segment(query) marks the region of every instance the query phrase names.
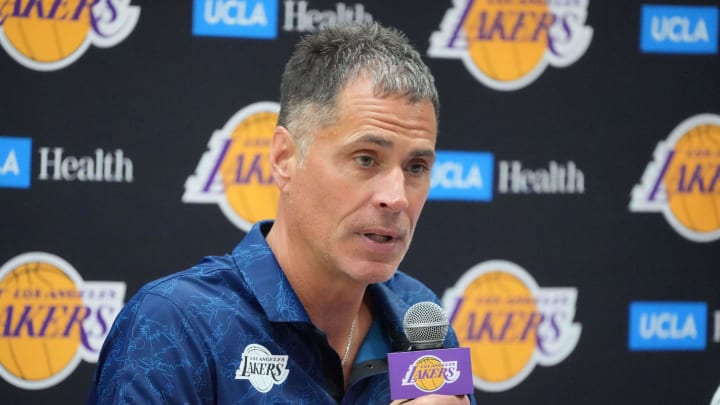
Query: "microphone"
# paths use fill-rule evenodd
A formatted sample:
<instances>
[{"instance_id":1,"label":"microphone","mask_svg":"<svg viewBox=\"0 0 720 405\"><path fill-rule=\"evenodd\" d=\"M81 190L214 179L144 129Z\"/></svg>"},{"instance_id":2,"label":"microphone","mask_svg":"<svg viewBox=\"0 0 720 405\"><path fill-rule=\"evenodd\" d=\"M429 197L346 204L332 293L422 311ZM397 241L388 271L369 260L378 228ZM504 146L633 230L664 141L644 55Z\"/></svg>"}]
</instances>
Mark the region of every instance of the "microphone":
<instances>
[{"instance_id":1,"label":"microphone","mask_svg":"<svg viewBox=\"0 0 720 405\"><path fill-rule=\"evenodd\" d=\"M419 350L434 349L442 347L449 327L449 322L444 310L438 304L428 301L413 304L407 311L404 317L403 323L403 327L406 336L411 345L411 350Z\"/></svg>"},{"instance_id":2,"label":"microphone","mask_svg":"<svg viewBox=\"0 0 720 405\"><path fill-rule=\"evenodd\" d=\"M390 382L391 400L412 399L425 395L434 394L453 395L470 394L474 392L469 348L442 348L449 328L449 322L444 310L434 302L427 301L414 304L406 312L403 322L403 328L410 345L407 352L388 353L388 366Z\"/></svg>"}]
</instances>

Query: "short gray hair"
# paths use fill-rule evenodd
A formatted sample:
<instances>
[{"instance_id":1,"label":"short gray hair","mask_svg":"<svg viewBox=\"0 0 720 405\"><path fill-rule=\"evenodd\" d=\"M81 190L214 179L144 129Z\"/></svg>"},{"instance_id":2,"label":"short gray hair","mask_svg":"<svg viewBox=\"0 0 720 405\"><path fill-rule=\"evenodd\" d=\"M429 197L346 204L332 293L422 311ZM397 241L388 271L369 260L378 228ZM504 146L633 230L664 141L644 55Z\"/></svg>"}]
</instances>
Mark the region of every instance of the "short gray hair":
<instances>
[{"instance_id":1,"label":"short gray hair","mask_svg":"<svg viewBox=\"0 0 720 405\"><path fill-rule=\"evenodd\" d=\"M380 97L391 95L401 95L413 103L425 100L432 102L437 119L439 111L439 98L432 74L406 36L396 29L384 27L376 23L354 24L340 24L326 27L301 39L286 66L282 77L280 109L278 125L286 127L296 141L301 162L312 139L312 131L330 125L336 117L337 97L346 84L362 75L373 81L375 94Z\"/></svg>"}]
</instances>

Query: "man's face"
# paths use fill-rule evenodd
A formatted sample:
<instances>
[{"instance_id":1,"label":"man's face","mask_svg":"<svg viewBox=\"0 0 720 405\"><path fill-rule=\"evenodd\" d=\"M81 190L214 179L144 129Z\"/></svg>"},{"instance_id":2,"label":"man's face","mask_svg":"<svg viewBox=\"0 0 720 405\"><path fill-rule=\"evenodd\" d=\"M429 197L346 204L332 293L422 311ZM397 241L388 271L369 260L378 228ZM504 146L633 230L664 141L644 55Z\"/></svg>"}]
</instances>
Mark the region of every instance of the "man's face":
<instances>
[{"instance_id":1,"label":"man's face","mask_svg":"<svg viewBox=\"0 0 720 405\"><path fill-rule=\"evenodd\" d=\"M289 199L295 235L302 243L294 248L305 249L306 262L331 276L348 277L361 283L373 283L387 280L393 273L407 251L430 187L430 170L435 158L436 118L432 104L428 100L413 104L402 96L389 96L381 98L374 96L371 82L362 78L349 83L339 95L337 120L330 126L317 131L305 157L304 164L297 168L289 184Z\"/></svg>"}]
</instances>

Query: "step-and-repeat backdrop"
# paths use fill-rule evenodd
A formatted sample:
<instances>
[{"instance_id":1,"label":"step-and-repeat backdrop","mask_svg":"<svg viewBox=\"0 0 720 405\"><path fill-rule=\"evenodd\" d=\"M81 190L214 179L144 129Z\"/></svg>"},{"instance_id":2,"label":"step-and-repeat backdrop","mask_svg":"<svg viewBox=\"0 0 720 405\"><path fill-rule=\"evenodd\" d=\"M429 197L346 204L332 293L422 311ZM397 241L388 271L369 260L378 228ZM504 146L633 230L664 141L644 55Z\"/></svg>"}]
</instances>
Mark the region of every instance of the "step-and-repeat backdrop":
<instances>
[{"instance_id":1,"label":"step-and-repeat backdrop","mask_svg":"<svg viewBox=\"0 0 720 405\"><path fill-rule=\"evenodd\" d=\"M411 249L401 267L429 285L440 296L463 346L471 348L474 383L479 403L600 404L707 404L720 402L720 196L720 72L717 1L481 0L200 0L190 1L95 0L0 0L0 398L3 403L80 403L85 398L100 346L116 314L143 283L193 265L206 255L228 253L256 220L273 216L277 194L268 169L268 143L278 113L280 71L300 36L337 21L376 21L405 30L435 74L442 105L432 189Z\"/></svg>"}]
</instances>

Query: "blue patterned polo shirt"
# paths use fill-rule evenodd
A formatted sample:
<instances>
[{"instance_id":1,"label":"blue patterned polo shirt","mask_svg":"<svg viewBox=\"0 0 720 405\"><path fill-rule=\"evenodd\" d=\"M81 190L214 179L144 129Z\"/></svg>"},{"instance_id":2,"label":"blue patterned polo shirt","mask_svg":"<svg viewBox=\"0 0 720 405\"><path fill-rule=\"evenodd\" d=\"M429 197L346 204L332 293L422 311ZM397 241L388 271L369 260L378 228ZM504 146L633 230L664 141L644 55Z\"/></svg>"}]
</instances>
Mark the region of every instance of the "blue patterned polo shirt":
<instances>
[{"instance_id":1,"label":"blue patterned polo shirt","mask_svg":"<svg viewBox=\"0 0 720 405\"><path fill-rule=\"evenodd\" d=\"M349 385L344 387L340 358L328 343L325 334L313 325L264 239L273 222L257 223L230 255L206 258L194 267L147 284L128 302L115 321L101 351L88 404L266 404L390 404L386 352L406 350L409 345L402 331L402 319L407 309L416 302L425 301L439 302L437 296L420 282L399 271L388 282L370 285L367 292L374 320L373 330L364 341L352 372ZM446 341L446 347L457 347L457 340L451 330Z\"/></svg>"}]
</instances>

